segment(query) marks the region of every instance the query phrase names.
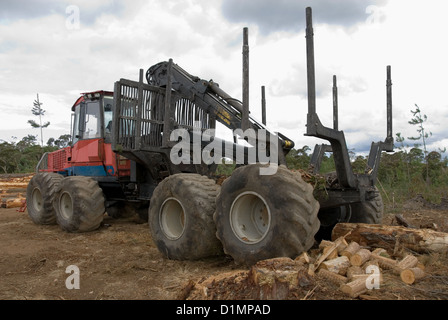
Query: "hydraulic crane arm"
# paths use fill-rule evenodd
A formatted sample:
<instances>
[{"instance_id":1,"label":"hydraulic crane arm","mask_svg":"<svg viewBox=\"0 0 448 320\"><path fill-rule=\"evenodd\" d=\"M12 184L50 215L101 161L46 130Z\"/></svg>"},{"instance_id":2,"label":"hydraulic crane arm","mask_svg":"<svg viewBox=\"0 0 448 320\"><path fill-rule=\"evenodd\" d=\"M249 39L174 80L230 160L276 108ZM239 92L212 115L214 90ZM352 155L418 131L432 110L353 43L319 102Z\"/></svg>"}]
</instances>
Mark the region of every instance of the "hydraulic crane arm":
<instances>
[{"instance_id":1,"label":"hydraulic crane arm","mask_svg":"<svg viewBox=\"0 0 448 320\"><path fill-rule=\"evenodd\" d=\"M164 87L168 86L168 79L171 80L171 88L185 98L193 102L199 107L214 117L218 121L231 130L242 128L242 119L243 105L239 100L232 97L219 87L219 85L212 80L204 80L190 74L175 63L169 68L169 62L161 62L149 68L146 74L146 78L149 85ZM271 132L260 122L249 116L249 129L253 129L257 132L262 129L266 130L266 135L268 138L272 135L277 136L283 149L288 151L294 147L293 141L278 133ZM171 73L168 77L169 71L171 68Z\"/></svg>"}]
</instances>

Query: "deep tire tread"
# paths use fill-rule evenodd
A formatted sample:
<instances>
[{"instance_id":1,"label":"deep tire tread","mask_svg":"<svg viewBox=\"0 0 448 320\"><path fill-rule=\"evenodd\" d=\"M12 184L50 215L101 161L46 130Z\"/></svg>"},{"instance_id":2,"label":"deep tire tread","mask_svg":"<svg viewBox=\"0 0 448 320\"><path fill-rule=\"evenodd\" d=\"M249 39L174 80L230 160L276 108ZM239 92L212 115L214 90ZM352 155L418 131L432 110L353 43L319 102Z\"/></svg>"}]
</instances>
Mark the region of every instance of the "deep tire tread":
<instances>
[{"instance_id":1,"label":"deep tire tread","mask_svg":"<svg viewBox=\"0 0 448 320\"><path fill-rule=\"evenodd\" d=\"M220 188L214 181L205 176L191 173L180 173L165 178L157 187L154 192L150 202L148 222L151 236L158 248L167 258L179 260L197 260L203 258L222 254L222 245L216 237L216 229L212 217L215 210L215 200ZM184 234L178 240L173 240L166 237L160 226L159 214L161 207L165 200L171 196L182 204L186 212L186 222Z\"/></svg>"},{"instance_id":2,"label":"deep tire tread","mask_svg":"<svg viewBox=\"0 0 448 320\"><path fill-rule=\"evenodd\" d=\"M76 177L67 177L62 180L60 187L60 191L58 196L55 200L55 205L57 221L61 228L68 232L88 232L98 229L102 223L105 210L105 200L102 189L99 186L97 181L88 177L74 176ZM73 212L69 219L66 219L61 213L58 201L63 192L67 192L71 195L73 202Z\"/></svg>"},{"instance_id":3,"label":"deep tire tread","mask_svg":"<svg viewBox=\"0 0 448 320\"><path fill-rule=\"evenodd\" d=\"M51 225L56 224L56 217L55 210L53 206L53 202L59 190L61 182L63 178L60 174L48 172L40 172L33 176L28 185L26 197L27 201L27 210L30 217L34 223L42 225ZM32 193L35 188L39 188L43 198L43 210L37 210L33 205Z\"/></svg>"},{"instance_id":4,"label":"deep tire tread","mask_svg":"<svg viewBox=\"0 0 448 320\"><path fill-rule=\"evenodd\" d=\"M313 195L313 187L304 181L299 173L291 171L284 166L279 166L276 174L269 176L259 176L260 165L248 165L235 170L231 177L225 180L222 185L221 191L216 200L217 204L214 218L217 228L217 236L222 242L225 253L230 255L237 263L250 265L262 259L284 256L293 258L301 253L310 249L314 243L314 236L319 229L320 225L317 215L320 205ZM271 211L271 228L265 238L256 244L246 244L237 238L231 229L229 220L230 208L235 198L244 191L253 191L258 193L267 201Z\"/></svg>"}]
</instances>

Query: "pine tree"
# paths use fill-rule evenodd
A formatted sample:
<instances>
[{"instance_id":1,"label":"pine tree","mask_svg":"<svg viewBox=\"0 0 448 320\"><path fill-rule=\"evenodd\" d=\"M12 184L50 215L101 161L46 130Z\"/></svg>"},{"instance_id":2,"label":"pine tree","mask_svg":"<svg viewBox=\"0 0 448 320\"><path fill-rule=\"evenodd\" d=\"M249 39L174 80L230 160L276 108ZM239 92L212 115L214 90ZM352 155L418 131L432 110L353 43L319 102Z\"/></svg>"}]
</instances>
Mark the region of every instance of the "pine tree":
<instances>
[{"instance_id":1,"label":"pine tree","mask_svg":"<svg viewBox=\"0 0 448 320\"><path fill-rule=\"evenodd\" d=\"M34 128L40 128L41 134L41 145L43 148L43 128L47 128L50 124L50 122L46 122L46 123L42 125L42 116L44 116L46 111L41 108L41 107L43 103L39 101L39 96L37 93L37 99L34 101L32 111L33 115L38 116L39 116L39 123L33 120L28 120L28 123Z\"/></svg>"},{"instance_id":2,"label":"pine tree","mask_svg":"<svg viewBox=\"0 0 448 320\"><path fill-rule=\"evenodd\" d=\"M407 138L415 141L422 140L424 154L426 167L426 182L429 183L429 173L428 154L426 144L427 140L432 134L431 132L427 132L424 127L423 124L427 120L427 116L421 114L421 110L417 104L415 104L416 109L411 111L414 117L414 118L407 122L412 125L416 125L419 136L415 137L409 137ZM420 144L414 144L417 148Z\"/></svg>"}]
</instances>

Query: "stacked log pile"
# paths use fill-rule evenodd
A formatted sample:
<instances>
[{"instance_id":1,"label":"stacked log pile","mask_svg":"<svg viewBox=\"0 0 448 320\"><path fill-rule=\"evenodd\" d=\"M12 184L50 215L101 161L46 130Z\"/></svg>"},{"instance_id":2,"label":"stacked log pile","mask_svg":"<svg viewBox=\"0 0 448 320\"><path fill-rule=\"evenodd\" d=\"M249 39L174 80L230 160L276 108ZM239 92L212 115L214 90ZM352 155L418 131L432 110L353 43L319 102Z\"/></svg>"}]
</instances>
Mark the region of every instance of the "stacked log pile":
<instances>
[{"instance_id":1,"label":"stacked log pile","mask_svg":"<svg viewBox=\"0 0 448 320\"><path fill-rule=\"evenodd\" d=\"M333 241L322 240L318 247L303 253L294 259L287 257L281 257L260 261L246 270L241 270L207 278L194 283L190 281L182 299L308 299L315 289L320 287L318 283L331 283L335 289L335 295L342 294L349 298L374 299L376 290L389 285L385 282L400 282L406 285L413 285L427 276L424 266L417 257L424 257L418 252L448 252L448 242L444 242L448 238L448 234L428 229L410 229L399 226L373 225L355 224L337 224L333 231ZM377 236L372 236L367 230L380 230L385 241L380 243ZM395 239L393 247L386 234ZM435 240L443 243L434 246ZM334 234L344 234L335 238ZM382 244L387 248L382 248L378 244ZM414 250L408 250L411 245Z\"/></svg>"},{"instance_id":2,"label":"stacked log pile","mask_svg":"<svg viewBox=\"0 0 448 320\"><path fill-rule=\"evenodd\" d=\"M348 243L344 238L337 239L344 239L339 245L329 241L322 241L320 246L324 248L329 248L336 252L338 256L322 261L319 265L313 266L317 271L317 275L338 285L341 292L352 298L356 298L370 290L375 289L380 289L383 282L383 274L386 270L400 278L405 284L412 284L425 276L424 267L413 254L406 254L402 259L393 259L385 249L381 248L377 248L373 250L361 246L358 242L352 241Z\"/></svg>"},{"instance_id":3,"label":"stacked log pile","mask_svg":"<svg viewBox=\"0 0 448 320\"><path fill-rule=\"evenodd\" d=\"M26 202L26 189L31 178L32 178L33 174L25 174L21 175L4 175L0 177L0 208L20 208L24 206Z\"/></svg>"},{"instance_id":4,"label":"stacked log pile","mask_svg":"<svg viewBox=\"0 0 448 320\"><path fill-rule=\"evenodd\" d=\"M332 239L338 238L350 232L346 239L350 241L355 241L362 245L367 245L376 248L383 248L394 253L401 250L409 250L423 254L434 252L446 253L448 246L448 233L436 231L431 229L419 229L396 226L354 223L338 223L332 231Z\"/></svg>"}]
</instances>

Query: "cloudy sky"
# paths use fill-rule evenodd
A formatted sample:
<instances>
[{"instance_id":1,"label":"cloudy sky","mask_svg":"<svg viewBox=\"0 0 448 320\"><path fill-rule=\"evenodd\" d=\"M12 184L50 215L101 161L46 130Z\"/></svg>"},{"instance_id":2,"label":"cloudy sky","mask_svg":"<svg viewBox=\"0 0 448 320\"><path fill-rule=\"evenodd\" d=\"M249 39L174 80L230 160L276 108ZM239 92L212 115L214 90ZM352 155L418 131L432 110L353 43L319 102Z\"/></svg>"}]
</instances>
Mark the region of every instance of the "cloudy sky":
<instances>
[{"instance_id":1,"label":"cloudy sky","mask_svg":"<svg viewBox=\"0 0 448 320\"><path fill-rule=\"evenodd\" d=\"M428 118L425 125L432 135L428 142L433 150L448 147L448 100L446 96L448 80L448 47L445 40L448 25L446 0L237 0L131 0L0 0L0 140L17 141L28 134L39 135L39 130L31 128L27 121L36 118L31 111L37 92L46 112L44 120L52 123L44 132L44 141L69 133L71 106L83 91L113 90L113 83L121 78L137 80L139 71L169 58L194 75L219 82L221 88L236 98L241 99L242 29L249 27L250 63L250 109L255 118L261 119L261 86L266 86L268 127L293 139L298 147L315 145L324 141L304 136L307 109L306 88L305 7L313 7L316 60L317 94L317 110L324 125L332 127L332 76L337 74L339 89L339 129L344 131L349 148L358 153L367 152L372 141L384 140L386 132L386 65L392 65L394 135L399 131L405 138L417 135L416 127L408 124L416 103ZM404 141L412 146L413 140Z\"/></svg>"}]
</instances>

